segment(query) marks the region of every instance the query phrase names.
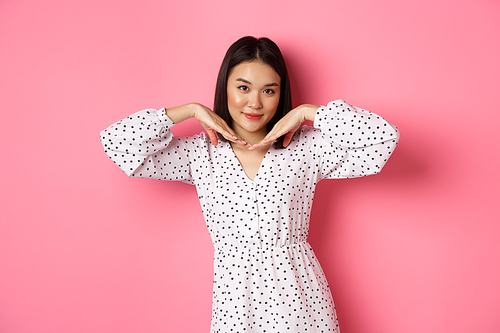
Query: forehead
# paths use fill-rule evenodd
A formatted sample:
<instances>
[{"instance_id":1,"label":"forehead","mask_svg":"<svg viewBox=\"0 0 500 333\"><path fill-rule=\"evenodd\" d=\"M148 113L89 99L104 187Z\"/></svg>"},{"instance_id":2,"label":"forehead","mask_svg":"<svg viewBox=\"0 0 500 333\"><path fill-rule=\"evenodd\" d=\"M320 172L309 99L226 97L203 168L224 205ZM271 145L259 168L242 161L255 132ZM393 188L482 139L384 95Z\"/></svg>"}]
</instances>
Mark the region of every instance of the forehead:
<instances>
[{"instance_id":1,"label":"forehead","mask_svg":"<svg viewBox=\"0 0 500 333\"><path fill-rule=\"evenodd\" d=\"M233 67L228 79L231 80L236 80L239 78L245 79L253 84L257 84L262 83L266 84L271 83L280 83L281 79L275 70L269 65L265 63L256 61L250 62L243 62Z\"/></svg>"}]
</instances>

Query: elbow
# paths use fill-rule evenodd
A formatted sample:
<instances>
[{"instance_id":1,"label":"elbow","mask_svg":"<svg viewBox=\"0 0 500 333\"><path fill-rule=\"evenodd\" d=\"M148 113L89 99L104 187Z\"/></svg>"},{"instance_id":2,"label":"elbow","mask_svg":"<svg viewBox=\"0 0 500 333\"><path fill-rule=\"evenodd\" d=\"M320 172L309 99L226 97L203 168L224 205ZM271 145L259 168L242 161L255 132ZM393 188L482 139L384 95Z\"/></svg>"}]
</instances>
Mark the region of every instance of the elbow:
<instances>
[{"instance_id":1,"label":"elbow","mask_svg":"<svg viewBox=\"0 0 500 333\"><path fill-rule=\"evenodd\" d=\"M399 141L400 137L400 133L399 128L391 124L390 125L393 129L393 133L391 133L392 138L395 142L395 144L396 146Z\"/></svg>"},{"instance_id":2,"label":"elbow","mask_svg":"<svg viewBox=\"0 0 500 333\"><path fill-rule=\"evenodd\" d=\"M109 148L108 144L110 140L109 141L109 136L106 129L100 132L100 142L105 151L107 151Z\"/></svg>"}]
</instances>

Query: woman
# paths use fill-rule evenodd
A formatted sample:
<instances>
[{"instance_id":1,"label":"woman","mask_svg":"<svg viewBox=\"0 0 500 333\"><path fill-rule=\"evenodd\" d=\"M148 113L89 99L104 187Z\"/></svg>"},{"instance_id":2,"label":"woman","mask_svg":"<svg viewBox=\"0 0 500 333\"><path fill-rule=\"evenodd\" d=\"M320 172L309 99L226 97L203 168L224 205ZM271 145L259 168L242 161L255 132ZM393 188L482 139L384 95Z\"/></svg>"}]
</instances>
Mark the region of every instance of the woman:
<instances>
[{"instance_id":1,"label":"woman","mask_svg":"<svg viewBox=\"0 0 500 333\"><path fill-rule=\"evenodd\" d=\"M323 272L307 240L310 213L315 186L321 179L358 177L378 173L396 146L399 135L397 129L375 114L338 100L323 106L307 104L291 109L290 86L286 66L279 48L268 38L243 37L230 47L222 63L217 82L213 112L205 106L195 103L170 108L143 110L115 123L101 133L101 141L107 154L128 176L182 181L196 186L205 220L215 248L212 323L211 332L338 332L338 323L329 287ZM186 138L174 137L168 128L190 117L196 118L207 132ZM315 128L301 126L305 119L312 121Z\"/></svg>"}]
</instances>

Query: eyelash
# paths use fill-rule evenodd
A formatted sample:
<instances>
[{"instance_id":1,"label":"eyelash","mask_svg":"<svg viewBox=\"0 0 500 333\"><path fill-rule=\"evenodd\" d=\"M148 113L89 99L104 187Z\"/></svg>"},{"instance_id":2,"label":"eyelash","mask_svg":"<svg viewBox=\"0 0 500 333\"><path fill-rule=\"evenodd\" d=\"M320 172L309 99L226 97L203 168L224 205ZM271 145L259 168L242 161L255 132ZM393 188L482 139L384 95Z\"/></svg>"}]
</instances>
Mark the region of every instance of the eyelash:
<instances>
[{"instance_id":1,"label":"eyelash","mask_svg":"<svg viewBox=\"0 0 500 333\"><path fill-rule=\"evenodd\" d=\"M245 92L249 90L249 88L248 87L243 85L244 86L239 86L238 89L243 91ZM273 94L276 92L272 89L266 89L265 88L264 93L269 94Z\"/></svg>"}]
</instances>

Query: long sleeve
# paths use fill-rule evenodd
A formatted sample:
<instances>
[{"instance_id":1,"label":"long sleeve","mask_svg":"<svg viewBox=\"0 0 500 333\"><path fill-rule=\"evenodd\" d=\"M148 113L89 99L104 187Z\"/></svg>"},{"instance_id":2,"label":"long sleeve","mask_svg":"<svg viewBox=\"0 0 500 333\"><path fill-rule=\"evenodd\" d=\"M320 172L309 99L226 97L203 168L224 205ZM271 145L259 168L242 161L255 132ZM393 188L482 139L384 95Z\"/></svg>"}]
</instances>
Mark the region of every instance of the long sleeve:
<instances>
[{"instance_id":1,"label":"long sleeve","mask_svg":"<svg viewBox=\"0 0 500 333\"><path fill-rule=\"evenodd\" d=\"M398 129L379 116L374 113L351 105L341 100L336 100L318 108L313 127L320 129L322 139L320 144L316 145L315 153L320 169L320 179L337 178L350 178L376 174L380 171L394 150L399 139L399 133Z\"/></svg>"},{"instance_id":2,"label":"long sleeve","mask_svg":"<svg viewBox=\"0 0 500 333\"><path fill-rule=\"evenodd\" d=\"M190 151L204 145L203 139L199 136L187 138L174 137L170 130L174 123L167 116L164 109L145 109L115 123L100 133L102 145L106 153L113 161L121 169L130 177L138 177L165 180L175 180L193 184L193 178L191 174L191 163L189 155Z\"/></svg>"}]
</instances>

